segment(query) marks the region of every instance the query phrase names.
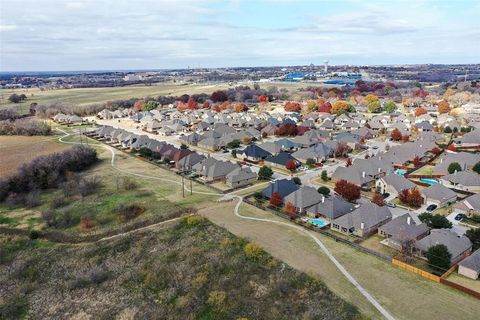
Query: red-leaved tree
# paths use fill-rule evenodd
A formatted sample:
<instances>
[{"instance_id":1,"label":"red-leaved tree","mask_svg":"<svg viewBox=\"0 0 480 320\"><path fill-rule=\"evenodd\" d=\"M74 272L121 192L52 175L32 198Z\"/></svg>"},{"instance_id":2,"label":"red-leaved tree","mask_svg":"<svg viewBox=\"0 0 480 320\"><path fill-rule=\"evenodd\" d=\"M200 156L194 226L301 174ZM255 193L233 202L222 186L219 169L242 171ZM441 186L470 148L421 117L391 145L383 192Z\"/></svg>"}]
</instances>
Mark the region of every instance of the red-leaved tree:
<instances>
[{"instance_id":1,"label":"red-leaved tree","mask_svg":"<svg viewBox=\"0 0 480 320\"><path fill-rule=\"evenodd\" d=\"M280 207L283 202L283 200L281 196L278 192L273 192L270 199L269 203L274 207Z\"/></svg>"},{"instance_id":2,"label":"red-leaved tree","mask_svg":"<svg viewBox=\"0 0 480 320\"><path fill-rule=\"evenodd\" d=\"M336 182L334 190L336 192L348 201L352 202L360 198L361 193L360 192L360 187L343 179Z\"/></svg>"},{"instance_id":3,"label":"red-leaved tree","mask_svg":"<svg viewBox=\"0 0 480 320\"><path fill-rule=\"evenodd\" d=\"M297 166L295 161L292 159L291 159L287 161L286 165L286 169L291 171L295 171Z\"/></svg>"},{"instance_id":4,"label":"red-leaved tree","mask_svg":"<svg viewBox=\"0 0 480 320\"><path fill-rule=\"evenodd\" d=\"M402 139L402 135L401 131L397 128L396 128L391 132L391 136L390 134L392 140L396 141L400 141Z\"/></svg>"}]
</instances>

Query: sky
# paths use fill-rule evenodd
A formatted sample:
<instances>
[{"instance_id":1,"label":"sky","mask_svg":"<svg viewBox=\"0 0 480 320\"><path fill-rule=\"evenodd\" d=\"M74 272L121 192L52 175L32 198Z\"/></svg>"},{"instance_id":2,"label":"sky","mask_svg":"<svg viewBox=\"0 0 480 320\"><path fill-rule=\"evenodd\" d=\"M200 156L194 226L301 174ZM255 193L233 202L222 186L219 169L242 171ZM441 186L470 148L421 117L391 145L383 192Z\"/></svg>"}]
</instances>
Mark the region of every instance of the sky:
<instances>
[{"instance_id":1,"label":"sky","mask_svg":"<svg viewBox=\"0 0 480 320\"><path fill-rule=\"evenodd\" d=\"M273 0L227 0L221 1L193 0L0 0L0 71L33 71L163 69L180 68L322 64L325 59L336 65L344 64L363 65L435 63L480 63L480 0L384 0L380 1L334 0L329 1Z\"/></svg>"}]
</instances>

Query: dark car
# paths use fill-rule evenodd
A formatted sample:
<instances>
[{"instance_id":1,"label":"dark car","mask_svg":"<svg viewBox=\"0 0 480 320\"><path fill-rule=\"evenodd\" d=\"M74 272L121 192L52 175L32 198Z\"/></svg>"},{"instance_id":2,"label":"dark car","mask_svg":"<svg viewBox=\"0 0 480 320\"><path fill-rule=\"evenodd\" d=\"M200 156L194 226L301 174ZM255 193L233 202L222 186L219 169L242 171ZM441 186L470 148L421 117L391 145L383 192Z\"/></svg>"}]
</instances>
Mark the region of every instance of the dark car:
<instances>
[{"instance_id":1,"label":"dark car","mask_svg":"<svg viewBox=\"0 0 480 320\"><path fill-rule=\"evenodd\" d=\"M460 221L466 217L465 214L459 213L461 214L457 214L454 218L456 221Z\"/></svg>"},{"instance_id":2,"label":"dark car","mask_svg":"<svg viewBox=\"0 0 480 320\"><path fill-rule=\"evenodd\" d=\"M430 204L432 205L429 205L426 209L427 212L431 212L435 210L437 207L438 206L434 204Z\"/></svg>"},{"instance_id":3,"label":"dark car","mask_svg":"<svg viewBox=\"0 0 480 320\"><path fill-rule=\"evenodd\" d=\"M383 193L382 195L384 199L388 198L390 195L390 193Z\"/></svg>"}]
</instances>

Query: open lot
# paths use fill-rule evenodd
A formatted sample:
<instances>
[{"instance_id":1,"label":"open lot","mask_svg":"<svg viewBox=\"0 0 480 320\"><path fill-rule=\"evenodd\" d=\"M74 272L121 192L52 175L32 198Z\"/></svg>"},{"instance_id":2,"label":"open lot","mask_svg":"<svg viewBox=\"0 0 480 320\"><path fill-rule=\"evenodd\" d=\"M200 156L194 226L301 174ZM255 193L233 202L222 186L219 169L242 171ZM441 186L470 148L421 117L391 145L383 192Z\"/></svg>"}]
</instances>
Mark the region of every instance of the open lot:
<instances>
[{"instance_id":1,"label":"open lot","mask_svg":"<svg viewBox=\"0 0 480 320\"><path fill-rule=\"evenodd\" d=\"M317 236L363 287L367 290L397 319L475 319L480 309L480 305L476 299L440 284L436 283L395 267L388 263L322 236ZM355 305L365 314L369 317L379 319L381 317L369 302L358 293L357 289L353 287L311 240L294 230L266 222L250 221L240 219L233 214L233 207L235 202L218 204L200 212L217 224L224 226L235 234L252 240L260 244L271 254L298 269L317 276L333 291L349 302ZM286 221L273 215L248 205L242 204L240 211L242 215Z\"/></svg>"},{"instance_id":2,"label":"open lot","mask_svg":"<svg viewBox=\"0 0 480 320\"><path fill-rule=\"evenodd\" d=\"M30 161L37 156L44 155L60 151L68 147L67 145L61 144L54 141L57 138L50 136L36 136L32 137L22 136L0 136L0 177L5 177L16 172L17 168L23 164Z\"/></svg>"}]
</instances>

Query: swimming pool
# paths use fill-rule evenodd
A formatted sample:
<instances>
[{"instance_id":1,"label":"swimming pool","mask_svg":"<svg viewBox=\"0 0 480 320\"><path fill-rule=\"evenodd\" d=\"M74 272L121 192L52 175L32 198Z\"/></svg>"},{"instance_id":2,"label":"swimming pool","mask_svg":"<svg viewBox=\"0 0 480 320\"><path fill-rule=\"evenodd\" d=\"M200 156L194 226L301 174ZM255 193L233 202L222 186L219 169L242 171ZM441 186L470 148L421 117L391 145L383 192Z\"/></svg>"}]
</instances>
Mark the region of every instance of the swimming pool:
<instances>
[{"instance_id":1,"label":"swimming pool","mask_svg":"<svg viewBox=\"0 0 480 320\"><path fill-rule=\"evenodd\" d=\"M322 228L328 225L330 223L322 219L317 219L311 218L307 220L309 222L320 228Z\"/></svg>"},{"instance_id":2,"label":"swimming pool","mask_svg":"<svg viewBox=\"0 0 480 320\"><path fill-rule=\"evenodd\" d=\"M396 171L395 169L395 174L402 176L406 174L407 171L402 169L397 169Z\"/></svg>"},{"instance_id":3,"label":"swimming pool","mask_svg":"<svg viewBox=\"0 0 480 320\"><path fill-rule=\"evenodd\" d=\"M438 184L438 181L434 179L422 178L420 178L419 181L430 185Z\"/></svg>"}]
</instances>

